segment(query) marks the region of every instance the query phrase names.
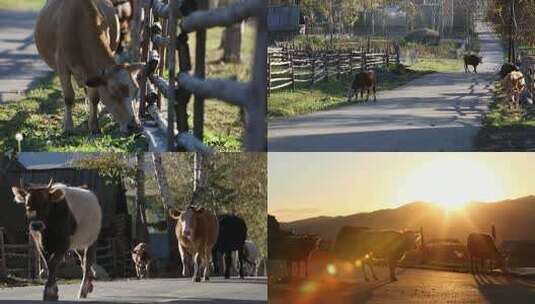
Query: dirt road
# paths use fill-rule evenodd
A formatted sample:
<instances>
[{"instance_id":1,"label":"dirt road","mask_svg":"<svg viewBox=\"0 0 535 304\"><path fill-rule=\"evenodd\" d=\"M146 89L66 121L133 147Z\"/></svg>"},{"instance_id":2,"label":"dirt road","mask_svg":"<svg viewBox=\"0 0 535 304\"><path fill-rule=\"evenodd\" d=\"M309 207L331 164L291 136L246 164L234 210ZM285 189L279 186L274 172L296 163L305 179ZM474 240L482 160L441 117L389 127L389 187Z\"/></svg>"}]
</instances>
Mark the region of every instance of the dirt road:
<instances>
[{"instance_id":1,"label":"dirt road","mask_svg":"<svg viewBox=\"0 0 535 304\"><path fill-rule=\"evenodd\" d=\"M94 291L86 301L93 303L171 303L191 304L195 303L252 304L267 303L267 284L265 278L249 278L245 280L224 280L220 278L213 278L210 282L192 283L190 279L165 279L131 280L104 282L96 282ZM14 303L21 304L42 303L43 286L34 286L8 289L0 289L0 303ZM59 285L60 300L64 303L77 303L76 297L79 285Z\"/></svg>"},{"instance_id":2,"label":"dirt road","mask_svg":"<svg viewBox=\"0 0 535 304\"><path fill-rule=\"evenodd\" d=\"M503 61L503 49L498 39L486 24L479 24L477 29L481 40L481 53L485 63L477 69L481 74L449 73L436 73L419 78L398 89L378 93L378 102L347 106L332 110L291 118L274 120L269 122L268 141L270 151L450 151L472 151L474 138L481 124L481 118L486 110L491 97L490 84L496 71Z\"/></svg>"},{"instance_id":3,"label":"dirt road","mask_svg":"<svg viewBox=\"0 0 535 304\"><path fill-rule=\"evenodd\" d=\"M37 15L35 12L8 11L0 10L0 103L8 101L14 101L23 97L23 93L30 88L35 81L47 75L51 71L40 58L37 52L33 39L33 29Z\"/></svg>"},{"instance_id":4,"label":"dirt road","mask_svg":"<svg viewBox=\"0 0 535 304\"><path fill-rule=\"evenodd\" d=\"M480 275L474 276L470 274L429 270L407 269L398 269L398 281L394 282L387 281L388 275L386 269L379 268L379 281L364 282L359 268L354 280L334 282L327 280L319 282L306 282L288 289L284 292L280 289L273 292L270 286L270 304L280 304L293 302L305 304L312 303L316 304L349 303L378 303L400 304L423 303L448 303L452 304L459 303L535 303L535 282L516 278L508 278L496 275Z\"/></svg>"}]
</instances>

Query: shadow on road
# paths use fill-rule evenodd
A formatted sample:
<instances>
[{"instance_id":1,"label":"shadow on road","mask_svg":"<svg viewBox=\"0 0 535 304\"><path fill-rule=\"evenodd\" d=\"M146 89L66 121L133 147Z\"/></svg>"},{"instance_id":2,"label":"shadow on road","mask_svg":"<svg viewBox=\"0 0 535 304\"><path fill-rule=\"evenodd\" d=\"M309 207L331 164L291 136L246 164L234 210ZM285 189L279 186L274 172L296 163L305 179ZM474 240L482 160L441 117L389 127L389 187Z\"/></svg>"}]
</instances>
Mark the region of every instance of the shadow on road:
<instances>
[{"instance_id":1,"label":"shadow on road","mask_svg":"<svg viewBox=\"0 0 535 304\"><path fill-rule=\"evenodd\" d=\"M475 281L480 292L489 303L535 303L535 290L521 280L510 277L499 275L500 276L478 273L473 275L474 281Z\"/></svg>"}]
</instances>

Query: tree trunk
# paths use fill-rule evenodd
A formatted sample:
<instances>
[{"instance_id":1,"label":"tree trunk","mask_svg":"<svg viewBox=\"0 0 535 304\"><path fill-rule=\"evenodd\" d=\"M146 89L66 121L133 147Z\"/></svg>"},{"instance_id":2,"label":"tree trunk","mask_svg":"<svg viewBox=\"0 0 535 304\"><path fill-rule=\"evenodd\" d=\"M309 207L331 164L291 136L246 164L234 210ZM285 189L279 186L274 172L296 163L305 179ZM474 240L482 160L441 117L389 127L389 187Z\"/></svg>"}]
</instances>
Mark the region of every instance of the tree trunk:
<instances>
[{"instance_id":1,"label":"tree trunk","mask_svg":"<svg viewBox=\"0 0 535 304\"><path fill-rule=\"evenodd\" d=\"M144 181L145 183L144 174L144 153L140 152L137 155L136 174L135 178L136 186L136 238L141 242L149 242L149 237L145 207L145 192Z\"/></svg>"},{"instance_id":2,"label":"tree trunk","mask_svg":"<svg viewBox=\"0 0 535 304\"><path fill-rule=\"evenodd\" d=\"M206 156L201 153L195 153L193 171L194 169L193 176L193 193L192 204L196 204L202 199L203 193L207 186L206 167Z\"/></svg>"},{"instance_id":3,"label":"tree trunk","mask_svg":"<svg viewBox=\"0 0 535 304\"><path fill-rule=\"evenodd\" d=\"M175 225L174 220L170 218L169 214L169 210L172 206L172 200L169 188L168 181L162 162L162 158L160 153L152 153L153 162L155 169L155 176L157 183L164 210L164 216L166 217L167 229L169 251L170 255L168 261L167 269L170 270L174 269L178 262L178 245L177 240L175 234Z\"/></svg>"}]
</instances>

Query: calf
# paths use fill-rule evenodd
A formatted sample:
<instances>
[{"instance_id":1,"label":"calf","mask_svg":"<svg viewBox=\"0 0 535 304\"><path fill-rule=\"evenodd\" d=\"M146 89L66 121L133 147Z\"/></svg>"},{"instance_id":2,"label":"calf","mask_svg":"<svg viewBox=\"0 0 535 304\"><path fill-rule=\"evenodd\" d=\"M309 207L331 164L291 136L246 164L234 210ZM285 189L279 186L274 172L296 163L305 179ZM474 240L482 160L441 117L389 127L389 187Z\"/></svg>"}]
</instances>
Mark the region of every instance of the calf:
<instances>
[{"instance_id":1,"label":"calf","mask_svg":"<svg viewBox=\"0 0 535 304\"><path fill-rule=\"evenodd\" d=\"M102 214L100 205L97 198L93 192L77 187L69 187L63 184L54 183L51 179L48 185L37 185L12 187L12 191L16 202L24 205L29 223L29 232L35 243L40 255L44 259L48 274L43 296L44 301L55 301L59 298L56 280L56 272L58 264L63 261L67 251L74 250L80 259L83 272L83 277L78 296L80 298L85 298L93 291L94 267L96 256L96 242L100 233Z\"/></svg>"},{"instance_id":2,"label":"calf","mask_svg":"<svg viewBox=\"0 0 535 304\"><path fill-rule=\"evenodd\" d=\"M246 240L244 246L244 252L245 256L244 261L246 263L245 268L245 275L248 276L256 276L258 273L259 258L260 258L259 252L257 247L254 242L250 241L251 240Z\"/></svg>"},{"instance_id":3,"label":"calf","mask_svg":"<svg viewBox=\"0 0 535 304\"><path fill-rule=\"evenodd\" d=\"M170 217L177 220L175 231L178 242L178 248L180 253L182 264L182 275L185 277L189 276L189 269L190 261L193 257L194 270L192 280L195 282L201 282L201 273L203 270L203 277L205 281L209 281L209 267L212 257L212 250L218 238L219 230L219 224L216 216L213 212L201 207L189 206L183 211L170 210Z\"/></svg>"},{"instance_id":4,"label":"calf","mask_svg":"<svg viewBox=\"0 0 535 304\"><path fill-rule=\"evenodd\" d=\"M486 234L475 233L471 233L467 239L467 248L469 256L470 262L470 268L473 274L483 270L484 266L488 260L490 268L496 262L497 267L502 269L505 272L507 272L505 265L506 256L499 253L494 243L494 239L490 235ZM477 267L477 262L479 262L480 268Z\"/></svg>"},{"instance_id":5,"label":"calf","mask_svg":"<svg viewBox=\"0 0 535 304\"><path fill-rule=\"evenodd\" d=\"M100 133L97 117L98 104L101 100L110 114L120 126L121 131L126 133L140 131L140 125L135 116L133 102L136 97L138 88L134 75L144 68L144 64L117 64L114 57L119 41L119 24L115 10L110 0L48 0L38 17L35 29L35 42L40 55L52 69L58 73L64 95L65 109L63 129L67 133L75 132L72 117L72 110L74 106L75 94L72 83L72 77L80 87L85 87L89 106L89 118L88 123L89 131L93 133Z\"/></svg>"},{"instance_id":6,"label":"calf","mask_svg":"<svg viewBox=\"0 0 535 304\"><path fill-rule=\"evenodd\" d=\"M482 57L470 54L466 54L468 55L464 55L463 59L464 59L465 72L468 73L469 73L468 66L473 66L474 72L475 73L477 73L477 66L482 63L483 63L482 58Z\"/></svg>"},{"instance_id":7,"label":"calf","mask_svg":"<svg viewBox=\"0 0 535 304\"><path fill-rule=\"evenodd\" d=\"M416 248L416 243L419 238L419 234L411 231L404 232L390 231L378 231L370 230L364 227L357 227L345 226L338 233L333 250L333 254L335 257L354 262L358 260L362 262L362 267L365 280L368 281L365 266L369 267L373 277L377 280L372 263L373 259L377 258L386 260L390 270L390 280L396 281L395 269L398 263L404 256L407 251Z\"/></svg>"},{"instance_id":8,"label":"calf","mask_svg":"<svg viewBox=\"0 0 535 304\"><path fill-rule=\"evenodd\" d=\"M149 269L151 260L150 249L147 243L141 242L132 250L132 259L135 265L136 273L137 278L140 279L147 278L149 274Z\"/></svg>"},{"instance_id":9,"label":"calf","mask_svg":"<svg viewBox=\"0 0 535 304\"><path fill-rule=\"evenodd\" d=\"M351 86L348 92L348 102L352 102L351 101L354 95L358 102L358 95L359 91L362 99L364 96L364 90L368 91L367 92L366 103L369 99L370 92L370 88L373 92L374 97L374 101L376 101L376 91L377 81L375 72L373 70L363 71L356 74Z\"/></svg>"},{"instance_id":10,"label":"calf","mask_svg":"<svg viewBox=\"0 0 535 304\"><path fill-rule=\"evenodd\" d=\"M220 253L224 256L224 277L229 280L230 276L230 273L232 265L232 252L237 250L238 254L239 274L240 278L244 279L245 248L245 243L247 236L247 227L244 220L237 216L233 215L221 215L219 218L219 236L213 250L214 252L214 256ZM216 273L221 268L218 262L214 263Z\"/></svg>"},{"instance_id":11,"label":"calf","mask_svg":"<svg viewBox=\"0 0 535 304\"><path fill-rule=\"evenodd\" d=\"M508 104L510 105L512 109L518 109L520 106L520 98L522 94L526 87L526 84L524 76L521 72L515 71L511 71L502 81L502 83L505 91Z\"/></svg>"}]
</instances>

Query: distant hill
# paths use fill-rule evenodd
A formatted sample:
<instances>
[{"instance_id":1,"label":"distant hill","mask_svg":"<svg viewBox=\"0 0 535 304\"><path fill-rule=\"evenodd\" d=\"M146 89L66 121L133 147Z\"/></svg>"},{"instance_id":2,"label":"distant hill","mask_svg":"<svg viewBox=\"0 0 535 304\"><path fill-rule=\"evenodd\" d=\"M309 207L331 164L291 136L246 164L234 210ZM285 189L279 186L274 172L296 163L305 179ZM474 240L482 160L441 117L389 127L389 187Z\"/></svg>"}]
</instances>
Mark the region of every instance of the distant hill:
<instances>
[{"instance_id":1,"label":"distant hill","mask_svg":"<svg viewBox=\"0 0 535 304\"><path fill-rule=\"evenodd\" d=\"M328 217L324 216L287 223L282 223L281 228L291 230L300 233L314 233L325 239L334 240L340 228L345 225L364 226L376 229L393 229L397 230L406 229L417 230L423 227L426 239L435 238L457 238L464 243L470 232L477 232L490 233L492 223L496 226L498 242L505 240L535 240L535 195L492 203L470 203L461 212L446 212L436 204L424 202L413 202L394 209L387 209L366 213L359 213L346 216Z\"/></svg>"}]
</instances>

